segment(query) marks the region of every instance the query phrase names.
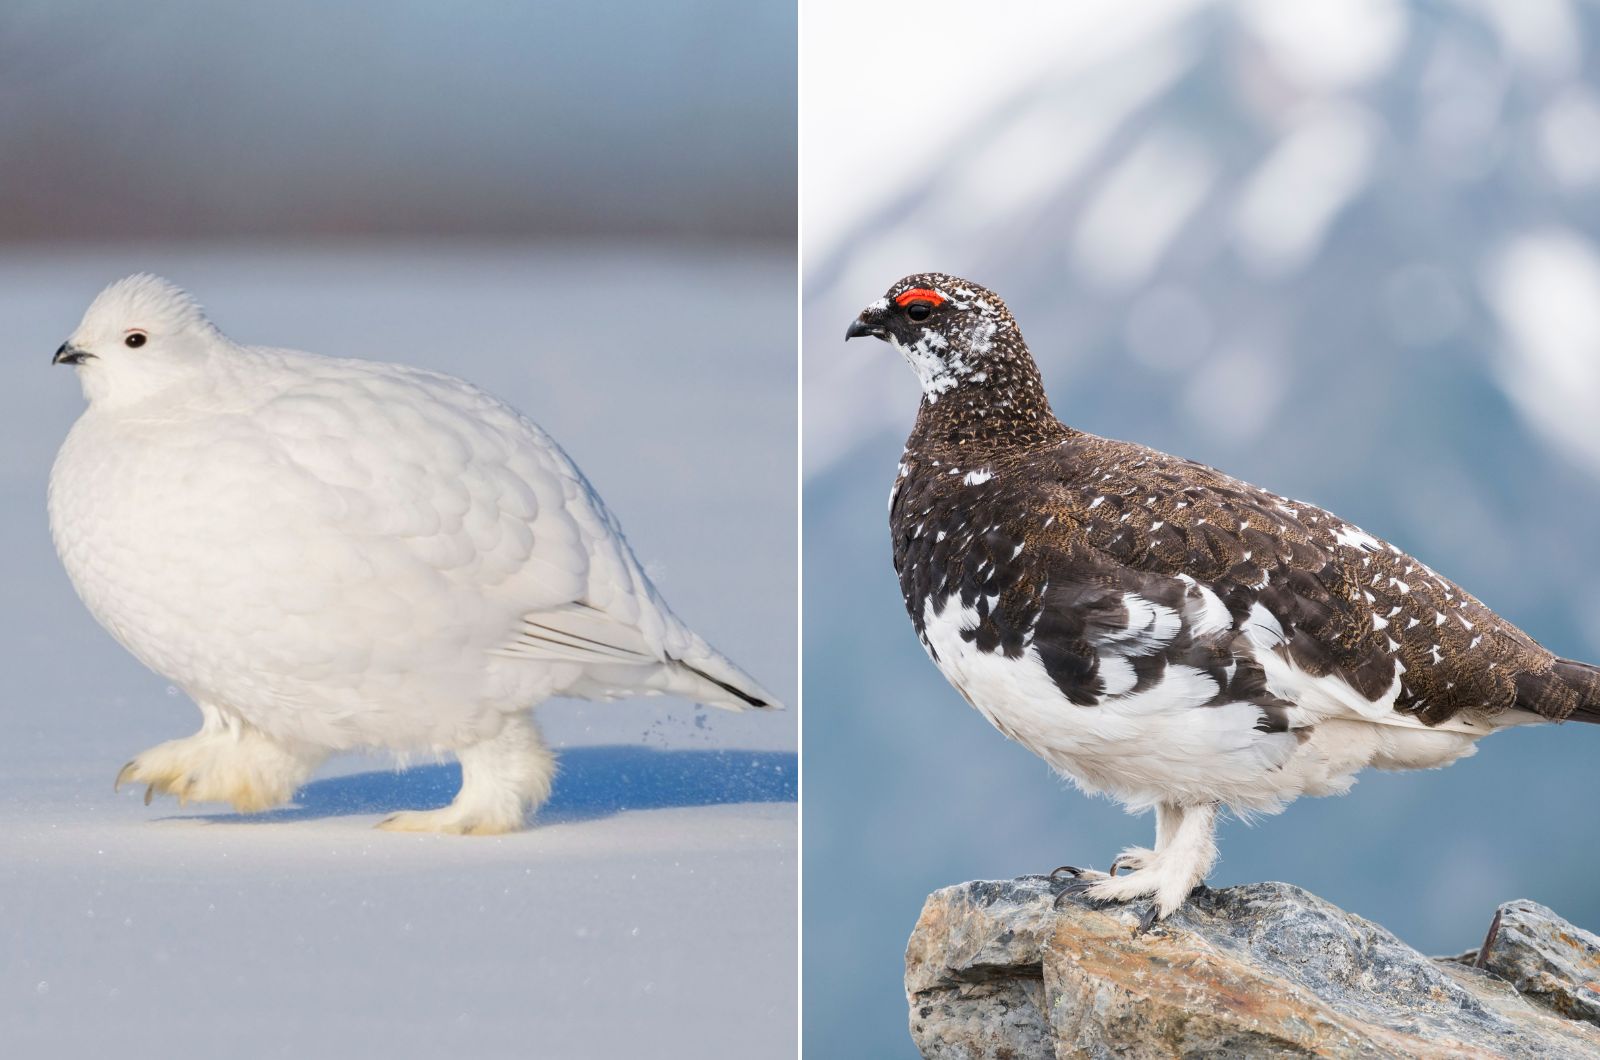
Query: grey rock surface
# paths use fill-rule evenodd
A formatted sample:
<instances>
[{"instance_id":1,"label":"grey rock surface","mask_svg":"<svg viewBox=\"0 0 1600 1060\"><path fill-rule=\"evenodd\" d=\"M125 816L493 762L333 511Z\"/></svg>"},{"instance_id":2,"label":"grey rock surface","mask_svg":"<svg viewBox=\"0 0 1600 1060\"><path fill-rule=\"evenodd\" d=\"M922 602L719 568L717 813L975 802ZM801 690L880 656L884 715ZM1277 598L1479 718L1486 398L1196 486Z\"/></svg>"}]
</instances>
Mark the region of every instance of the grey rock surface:
<instances>
[{"instance_id":1,"label":"grey rock surface","mask_svg":"<svg viewBox=\"0 0 1600 1060\"><path fill-rule=\"evenodd\" d=\"M1531 901L1508 902L1495 914L1500 924L1481 949L1450 960L1425 957L1378 926L1289 884L1263 883L1198 893L1181 911L1143 935L1133 932L1141 907L1100 909L1074 895L1055 903L1062 885L1043 877L972 883L941 889L928 898L907 948L906 982L912 1038L925 1057L941 1060L1018 1060L1053 1057L1600 1057L1600 940Z\"/></svg>"},{"instance_id":2,"label":"grey rock surface","mask_svg":"<svg viewBox=\"0 0 1600 1060\"><path fill-rule=\"evenodd\" d=\"M1566 1017L1600 1025L1600 937L1572 925L1544 906L1525 899L1504 903L1498 910L1485 943L1473 963L1510 983L1521 995L1534 999Z\"/></svg>"}]
</instances>

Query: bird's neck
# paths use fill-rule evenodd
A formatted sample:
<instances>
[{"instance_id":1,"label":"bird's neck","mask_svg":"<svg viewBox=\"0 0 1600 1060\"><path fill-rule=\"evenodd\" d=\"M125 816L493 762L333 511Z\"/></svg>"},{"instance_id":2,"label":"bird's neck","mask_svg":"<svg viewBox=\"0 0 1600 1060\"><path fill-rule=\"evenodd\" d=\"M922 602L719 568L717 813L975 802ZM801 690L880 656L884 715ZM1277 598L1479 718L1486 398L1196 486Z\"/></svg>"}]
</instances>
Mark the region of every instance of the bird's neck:
<instances>
[{"instance_id":1,"label":"bird's neck","mask_svg":"<svg viewBox=\"0 0 1600 1060\"><path fill-rule=\"evenodd\" d=\"M908 446L928 452L973 453L1040 447L1055 444L1075 433L1054 416L1036 365L1024 346L1006 356L985 358L978 370L962 376L953 385L935 393L926 387Z\"/></svg>"}]
</instances>

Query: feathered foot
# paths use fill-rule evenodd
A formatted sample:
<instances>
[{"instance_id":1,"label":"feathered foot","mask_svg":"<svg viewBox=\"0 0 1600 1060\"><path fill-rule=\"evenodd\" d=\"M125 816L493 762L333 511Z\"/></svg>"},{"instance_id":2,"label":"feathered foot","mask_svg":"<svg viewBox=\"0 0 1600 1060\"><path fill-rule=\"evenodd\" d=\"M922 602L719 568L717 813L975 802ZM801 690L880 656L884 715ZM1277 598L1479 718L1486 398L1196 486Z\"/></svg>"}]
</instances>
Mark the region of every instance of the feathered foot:
<instances>
[{"instance_id":1,"label":"feathered foot","mask_svg":"<svg viewBox=\"0 0 1600 1060\"><path fill-rule=\"evenodd\" d=\"M223 715L217 709L201 703L205 721L200 732L188 738L166 742L137 755L122 768L113 784L116 791L125 783L146 785L144 800L148 806L156 793L175 796L182 807L190 802L226 802L242 813L260 812L289 801L321 760L321 753L292 749L240 720Z\"/></svg>"},{"instance_id":2,"label":"feathered foot","mask_svg":"<svg viewBox=\"0 0 1600 1060\"><path fill-rule=\"evenodd\" d=\"M1142 916L1136 933L1142 933L1177 910L1202 884L1216 859L1214 834L1215 806L1190 807L1163 805L1157 807L1158 833L1156 849L1135 847L1124 850L1113 862L1109 874L1064 865L1050 873L1057 880L1063 875L1072 877L1056 897L1057 908L1064 896L1079 895L1098 903L1124 903L1151 897L1152 905ZM1116 875L1122 869L1132 870L1125 876Z\"/></svg>"},{"instance_id":3,"label":"feathered foot","mask_svg":"<svg viewBox=\"0 0 1600 1060\"><path fill-rule=\"evenodd\" d=\"M436 810L398 812L378 823L378 829L397 832L473 835L497 835L524 829L527 817L547 799L556 769L555 756L545 747L530 718L524 715L512 716L497 736L457 752L463 775L462 787L450 805Z\"/></svg>"}]
</instances>

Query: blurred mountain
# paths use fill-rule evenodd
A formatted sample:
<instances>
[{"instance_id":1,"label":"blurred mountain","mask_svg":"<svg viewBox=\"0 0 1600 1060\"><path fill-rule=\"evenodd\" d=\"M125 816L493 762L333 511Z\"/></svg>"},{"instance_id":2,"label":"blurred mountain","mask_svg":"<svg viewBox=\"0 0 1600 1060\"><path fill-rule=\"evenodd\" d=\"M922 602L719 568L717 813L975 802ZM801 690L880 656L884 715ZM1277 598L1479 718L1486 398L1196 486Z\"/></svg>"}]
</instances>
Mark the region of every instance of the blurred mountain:
<instances>
[{"instance_id":1,"label":"blurred mountain","mask_svg":"<svg viewBox=\"0 0 1600 1060\"><path fill-rule=\"evenodd\" d=\"M909 1055L896 1007L898 955L923 893L936 885L1108 859L1152 827L1071 793L1025 752L1004 742L942 682L917 646L894 584L883 503L917 401L913 377L887 347L838 342L848 320L903 273L935 269L971 277L1004 295L1038 356L1059 416L1078 427L1194 457L1277 491L1319 503L1416 553L1563 654L1600 658L1600 422L1600 85L1595 66L1600 10L1558 0L1408 4L1369 1L1192 5L1087 71L1023 70L973 80L995 96L980 120L947 131L941 160L901 186L807 191L807 211L850 210L863 219L828 245L806 247L806 961L831 971L807 982L807 1041L827 1052L830 1021L873 1021L884 1053ZM1220 882L1279 877L1313 887L1428 949L1471 933L1475 908L1510 894L1534 894L1592 927L1600 920L1592 842L1600 790L1600 732L1575 727L1501 735L1446 773L1366 777L1348 799L1303 802L1254 829L1225 828ZM860 978L841 977L838 947L862 961ZM948 820L945 836L906 825ZM848 894L833 883L849 865Z\"/></svg>"},{"instance_id":2,"label":"blurred mountain","mask_svg":"<svg viewBox=\"0 0 1600 1060\"><path fill-rule=\"evenodd\" d=\"M194 0L120 6L71 0L17 0L0 7L0 181L8 208L0 214L0 240L93 240L254 236L450 235L504 238L533 235L652 235L791 240L795 214L795 6L792 0L687 0L678 4L553 2L441 4L415 0L288 0L270 5L221 5Z\"/></svg>"}]
</instances>

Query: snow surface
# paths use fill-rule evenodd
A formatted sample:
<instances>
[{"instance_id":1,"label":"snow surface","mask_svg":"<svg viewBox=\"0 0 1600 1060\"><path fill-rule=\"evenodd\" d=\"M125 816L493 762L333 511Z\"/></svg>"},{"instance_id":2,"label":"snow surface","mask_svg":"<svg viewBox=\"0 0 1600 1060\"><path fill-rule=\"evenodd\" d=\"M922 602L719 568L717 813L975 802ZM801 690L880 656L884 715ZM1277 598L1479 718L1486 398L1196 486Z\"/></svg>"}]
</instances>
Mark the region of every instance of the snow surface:
<instances>
[{"instance_id":1,"label":"snow surface","mask_svg":"<svg viewBox=\"0 0 1600 1060\"><path fill-rule=\"evenodd\" d=\"M0 782L0 1051L6 1056L792 1056L796 1032L796 713L732 715L670 700L548 705L537 715L563 759L553 798L530 832L491 839L389 835L370 828L387 811L447 803L460 775L453 763L420 762L401 773L386 758L340 758L318 773L295 806L252 818L110 790L115 771L137 750L194 731L199 715L184 697L125 655L76 601L48 542L42 498L51 457L82 404L73 378L48 358L103 283L144 268L191 288L227 333L241 340L424 364L466 377L518 406L557 436L609 502L662 591L689 623L792 703L795 677L793 260L782 249L670 254L645 247L382 245L361 249L118 248L0 251L0 300L7 387L0 399L0 571L3 575Z\"/></svg>"}]
</instances>

